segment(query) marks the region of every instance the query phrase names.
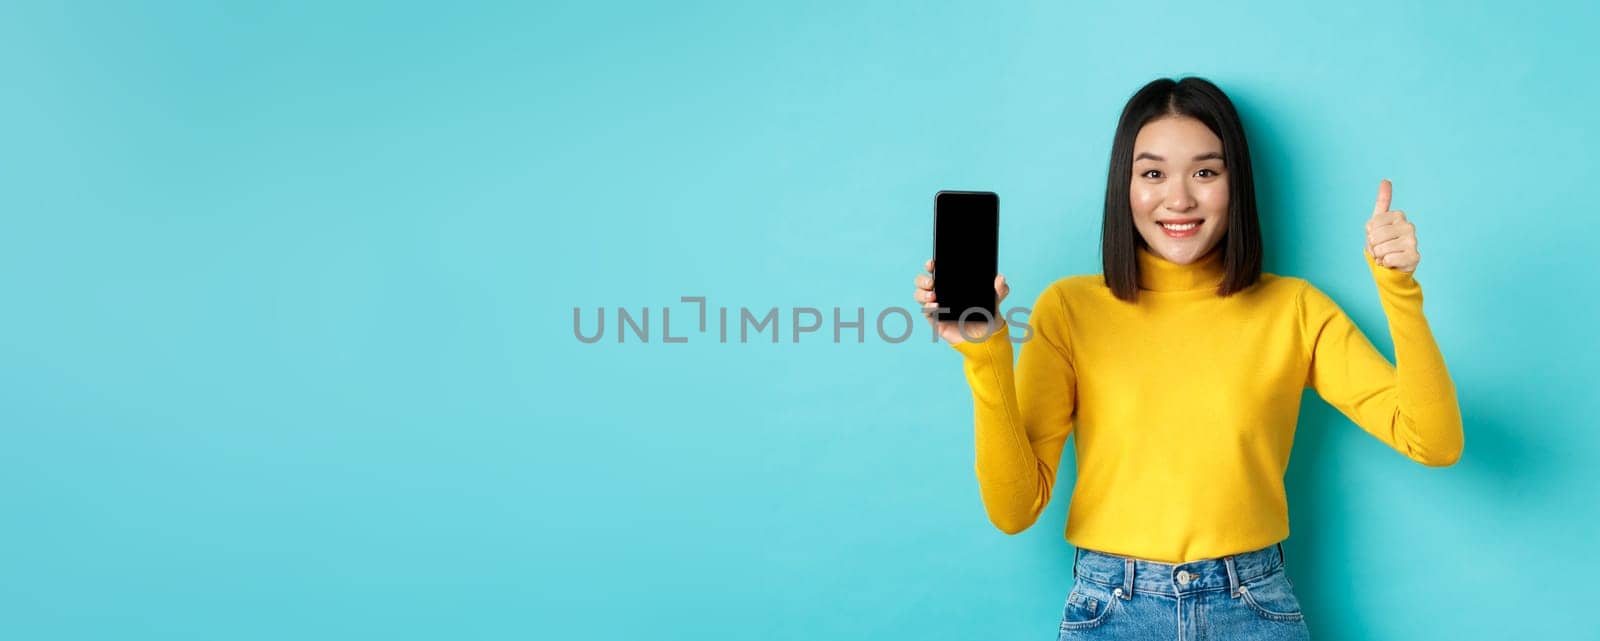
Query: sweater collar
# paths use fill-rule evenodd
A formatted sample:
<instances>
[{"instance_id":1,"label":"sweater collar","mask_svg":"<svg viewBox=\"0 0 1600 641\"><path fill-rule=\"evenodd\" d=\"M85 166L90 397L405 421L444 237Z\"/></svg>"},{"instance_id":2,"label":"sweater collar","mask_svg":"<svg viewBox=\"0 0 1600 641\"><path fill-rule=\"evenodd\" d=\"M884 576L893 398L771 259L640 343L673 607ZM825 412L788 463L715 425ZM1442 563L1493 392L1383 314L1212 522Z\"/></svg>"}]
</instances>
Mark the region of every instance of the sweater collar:
<instances>
[{"instance_id":1,"label":"sweater collar","mask_svg":"<svg viewBox=\"0 0 1600 641\"><path fill-rule=\"evenodd\" d=\"M1141 246L1137 248L1140 289L1156 291L1182 291L1204 289L1215 289L1219 287L1226 272L1222 259L1222 246L1219 242L1209 253L1191 264L1183 265L1174 263L1152 252L1148 248Z\"/></svg>"}]
</instances>

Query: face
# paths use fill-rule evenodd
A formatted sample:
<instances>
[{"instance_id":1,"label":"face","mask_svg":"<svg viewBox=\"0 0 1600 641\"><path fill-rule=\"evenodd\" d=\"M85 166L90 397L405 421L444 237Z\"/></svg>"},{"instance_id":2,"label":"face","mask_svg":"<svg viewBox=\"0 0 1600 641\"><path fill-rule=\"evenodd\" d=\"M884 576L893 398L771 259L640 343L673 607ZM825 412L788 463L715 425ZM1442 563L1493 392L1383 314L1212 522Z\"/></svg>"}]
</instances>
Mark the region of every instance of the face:
<instances>
[{"instance_id":1,"label":"face","mask_svg":"<svg viewBox=\"0 0 1600 641\"><path fill-rule=\"evenodd\" d=\"M1185 116L1166 116L1149 122L1140 129L1134 144L1134 160L1130 188L1130 203L1136 229L1152 252L1174 263L1188 264L1207 254L1225 234L1228 222L1228 183L1220 139L1198 120Z\"/></svg>"}]
</instances>

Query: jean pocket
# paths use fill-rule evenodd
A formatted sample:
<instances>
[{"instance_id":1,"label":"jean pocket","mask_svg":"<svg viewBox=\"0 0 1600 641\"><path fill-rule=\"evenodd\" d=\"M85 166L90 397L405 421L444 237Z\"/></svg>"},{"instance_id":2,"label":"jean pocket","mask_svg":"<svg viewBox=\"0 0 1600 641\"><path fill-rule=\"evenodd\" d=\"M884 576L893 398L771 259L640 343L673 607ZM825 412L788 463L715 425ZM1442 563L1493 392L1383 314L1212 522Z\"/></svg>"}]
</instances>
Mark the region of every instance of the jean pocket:
<instances>
[{"instance_id":1,"label":"jean pocket","mask_svg":"<svg viewBox=\"0 0 1600 641\"><path fill-rule=\"evenodd\" d=\"M1109 588L1093 582L1080 579L1075 582L1064 607L1060 626L1062 630L1082 630L1097 627L1102 624L1114 609L1118 608L1122 593L1122 588Z\"/></svg>"},{"instance_id":2,"label":"jean pocket","mask_svg":"<svg viewBox=\"0 0 1600 641\"><path fill-rule=\"evenodd\" d=\"M1272 621L1294 622L1302 621L1304 617L1301 606L1283 569L1279 568L1260 577L1244 582L1240 588L1240 598L1255 614L1264 619Z\"/></svg>"}]
</instances>

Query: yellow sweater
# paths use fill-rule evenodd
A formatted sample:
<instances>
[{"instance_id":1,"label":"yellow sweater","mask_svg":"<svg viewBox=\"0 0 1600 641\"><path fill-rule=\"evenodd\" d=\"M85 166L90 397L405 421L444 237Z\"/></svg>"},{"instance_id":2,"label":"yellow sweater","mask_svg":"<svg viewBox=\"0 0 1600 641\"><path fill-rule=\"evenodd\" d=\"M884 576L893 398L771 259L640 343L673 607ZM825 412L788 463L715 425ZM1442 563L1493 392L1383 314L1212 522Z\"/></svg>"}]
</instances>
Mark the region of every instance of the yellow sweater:
<instances>
[{"instance_id":1,"label":"yellow sweater","mask_svg":"<svg viewBox=\"0 0 1600 641\"><path fill-rule=\"evenodd\" d=\"M1130 304L1113 297L1099 274L1072 276L1054 282L1038 297L1028 322L1032 330L1014 366L1010 331L1003 327L983 343L958 343L975 408L976 472L988 517L1001 530L1014 534L1032 526L1049 501L1066 439L1076 433L1077 475L1064 536L1074 546L1169 563L1217 557L1261 548L1286 539L1289 533L1284 484L1303 388L1310 387L1369 434L1423 465L1446 466L1458 460L1465 439L1455 389L1423 313L1421 289L1413 275L1376 264L1365 251L1390 328L1399 367L1392 365L1329 297L1303 279L1264 273L1257 285L1227 298L1215 295L1224 271L1220 249L1191 265L1177 265L1141 248L1139 302Z\"/></svg>"}]
</instances>

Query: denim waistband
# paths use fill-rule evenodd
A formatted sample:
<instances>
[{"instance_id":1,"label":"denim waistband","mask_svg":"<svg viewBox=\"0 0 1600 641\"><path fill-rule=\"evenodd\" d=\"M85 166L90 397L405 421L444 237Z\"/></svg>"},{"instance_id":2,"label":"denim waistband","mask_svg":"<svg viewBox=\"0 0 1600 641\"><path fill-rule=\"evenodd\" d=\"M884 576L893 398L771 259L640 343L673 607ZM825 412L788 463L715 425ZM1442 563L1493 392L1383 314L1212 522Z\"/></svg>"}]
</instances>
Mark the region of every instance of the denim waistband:
<instances>
[{"instance_id":1,"label":"denim waistband","mask_svg":"<svg viewBox=\"0 0 1600 641\"><path fill-rule=\"evenodd\" d=\"M1172 564L1128 557L1082 548L1075 549L1074 578L1085 578L1107 585L1124 587L1122 597L1130 599L1134 590L1164 594L1178 594L1220 589L1236 592L1240 584L1265 575L1283 566L1282 547L1280 543L1256 550L1222 557Z\"/></svg>"}]
</instances>

